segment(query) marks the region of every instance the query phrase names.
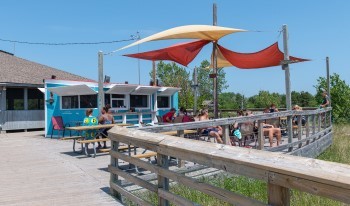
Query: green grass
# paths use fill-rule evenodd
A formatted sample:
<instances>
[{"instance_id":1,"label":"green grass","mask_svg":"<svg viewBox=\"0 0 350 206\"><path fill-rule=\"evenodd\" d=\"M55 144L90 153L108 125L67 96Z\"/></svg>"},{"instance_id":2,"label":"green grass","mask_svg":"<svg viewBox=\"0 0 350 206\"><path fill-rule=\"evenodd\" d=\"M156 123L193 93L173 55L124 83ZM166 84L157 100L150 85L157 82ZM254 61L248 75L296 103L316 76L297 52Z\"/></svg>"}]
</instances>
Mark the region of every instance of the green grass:
<instances>
[{"instance_id":1,"label":"green grass","mask_svg":"<svg viewBox=\"0 0 350 206\"><path fill-rule=\"evenodd\" d=\"M199 180L243 195L263 202L267 204L267 184L262 181L256 180L242 176L224 177L226 176L219 176L212 178L203 178ZM350 164L350 125L334 125L333 143L332 146L319 156L318 159L346 164ZM192 189L179 184L171 186L171 192L172 192L199 204L211 206L218 205L227 206L228 204L215 198ZM329 199L294 190L291 190L291 205L300 206L307 206L311 205L324 206L342 206L346 204ZM157 205L157 198L156 194L149 192L136 194L151 202L155 205ZM129 201L126 205L135 205Z\"/></svg>"}]
</instances>

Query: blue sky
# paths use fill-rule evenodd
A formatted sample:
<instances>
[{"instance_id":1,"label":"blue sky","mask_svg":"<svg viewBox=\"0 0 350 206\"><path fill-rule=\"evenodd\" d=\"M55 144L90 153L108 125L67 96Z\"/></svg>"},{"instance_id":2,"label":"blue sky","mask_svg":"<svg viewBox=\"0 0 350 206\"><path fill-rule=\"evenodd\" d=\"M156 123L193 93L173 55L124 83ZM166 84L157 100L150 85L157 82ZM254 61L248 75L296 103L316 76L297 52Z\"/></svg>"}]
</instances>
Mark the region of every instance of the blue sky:
<instances>
[{"instance_id":1,"label":"blue sky","mask_svg":"<svg viewBox=\"0 0 350 206\"><path fill-rule=\"evenodd\" d=\"M146 1L94 1L90 0L60 1L14 1L1 1L0 12L0 39L7 39L34 42L93 42L129 39L131 35L139 31L142 38L173 27L192 24L212 24L212 5L216 2L218 10L218 25L222 26L245 29L251 31L229 35L220 40L220 44L229 49L239 52L256 52L278 41L283 51L282 38L278 32L284 23L288 25L289 33L289 46L290 54L299 57L312 59L313 61L291 65L291 85L293 91L307 91L314 94L318 77L326 75L326 67L325 58L329 55L331 73L338 73L348 84L350 79L348 50L350 46L350 30L348 26L350 18L350 1L303 0L283 1L272 0L266 1L251 0L241 1L219 0L214 2L205 0L197 1L162 1L158 0ZM52 46L17 44L0 41L0 50L14 52L16 56L66 71L97 80L97 54L99 50L106 53L122 47L132 42L124 42L112 44L64 46ZM226 91L243 93L248 96L256 94L261 90L281 93L285 93L284 72L280 67L274 67L257 70L240 70L233 67L225 69L226 77L229 87ZM186 40L176 41L167 41L150 42L118 52L113 55L104 56L104 73L111 76L111 82L120 82L139 83L138 60L121 56L125 54L162 48ZM148 84L150 79L149 73L152 66L151 62L140 60L140 72L141 84ZM189 72L203 60L210 58L211 46L206 46L188 67Z\"/></svg>"}]
</instances>

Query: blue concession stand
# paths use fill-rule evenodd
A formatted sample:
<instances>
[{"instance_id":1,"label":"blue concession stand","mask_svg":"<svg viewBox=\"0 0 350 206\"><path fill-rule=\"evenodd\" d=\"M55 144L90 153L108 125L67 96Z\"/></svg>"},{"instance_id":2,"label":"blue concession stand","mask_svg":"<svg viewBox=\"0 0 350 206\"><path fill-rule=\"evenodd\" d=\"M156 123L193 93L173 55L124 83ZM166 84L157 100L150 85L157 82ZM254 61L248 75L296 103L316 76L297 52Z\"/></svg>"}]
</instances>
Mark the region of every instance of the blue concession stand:
<instances>
[{"instance_id":1,"label":"blue concession stand","mask_svg":"<svg viewBox=\"0 0 350 206\"><path fill-rule=\"evenodd\" d=\"M104 97L105 105L109 104L111 107L111 111L116 123L120 123L139 124L140 122L147 123L153 123L157 122L156 115L163 115L172 108L178 109L178 92L180 88L124 84L104 83ZM92 82L70 81L65 80L49 79L45 81L45 136L49 137L52 131L52 125L51 118L54 116L62 116L64 124L68 123L72 126L80 125L85 116L85 110L89 108L93 108L93 115L97 117L100 115L97 104L98 82ZM54 136L57 135L57 131L54 131Z\"/></svg>"}]
</instances>

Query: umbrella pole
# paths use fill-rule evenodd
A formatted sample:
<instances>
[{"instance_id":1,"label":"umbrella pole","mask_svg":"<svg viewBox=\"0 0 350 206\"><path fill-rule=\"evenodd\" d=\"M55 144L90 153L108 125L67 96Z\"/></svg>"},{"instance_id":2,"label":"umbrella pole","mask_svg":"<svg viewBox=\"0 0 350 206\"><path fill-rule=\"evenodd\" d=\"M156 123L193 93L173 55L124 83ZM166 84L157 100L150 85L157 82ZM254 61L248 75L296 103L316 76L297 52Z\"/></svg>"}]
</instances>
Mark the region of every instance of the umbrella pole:
<instances>
[{"instance_id":1,"label":"umbrella pole","mask_svg":"<svg viewBox=\"0 0 350 206\"><path fill-rule=\"evenodd\" d=\"M282 68L285 72L285 76L286 96L286 103L287 111L290 110L291 110L291 89L289 65L289 60L290 60L289 56L288 45L288 32L287 25L283 25L283 36L284 56L284 63L282 64ZM292 143L292 121L291 116L288 116L287 119L288 140L288 143ZM291 148L288 149L291 150Z\"/></svg>"},{"instance_id":2,"label":"umbrella pole","mask_svg":"<svg viewBox=\"0 0 350 206\"><path fill-rule=\"evenodd\" d=\"M214 41L213 44L213 72L214 76L213 81L213 94L214 118L217 119L218 117L218 92L217 71L217 41ZM213 25L216 26L217 24L217 7L215 3L213 5Z\"/></svg>"},{"instance_id":3,"label":"umbrella pole","mask_svg":"<svg viewBox=\"0 0 350 206\"><path fill-rule=\"evenodd\" d=\"M104 104L104 100L103 83L103 53L104 52L100 51L98 53L98 111L100 112Z\"/></svg>"}]
</instances>

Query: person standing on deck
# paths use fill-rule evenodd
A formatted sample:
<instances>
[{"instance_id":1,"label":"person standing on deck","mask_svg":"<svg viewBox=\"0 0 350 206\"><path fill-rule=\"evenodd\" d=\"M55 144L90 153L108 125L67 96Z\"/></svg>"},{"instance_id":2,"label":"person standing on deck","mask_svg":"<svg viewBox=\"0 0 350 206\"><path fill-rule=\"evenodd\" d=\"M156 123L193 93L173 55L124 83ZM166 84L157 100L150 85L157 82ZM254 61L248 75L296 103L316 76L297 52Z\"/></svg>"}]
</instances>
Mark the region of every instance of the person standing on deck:
<instances>
[{"instance_id":1,"label":"person standing on deck","mask_svg":"<svg viewBox=\"0 0 350 206\"><path fill-rule=\"evenodd\" d=\"M327 91L325 90L324 89L322 93L323 99L321 106L320 104L320 109L323 108L324 108L328 107L330 103L330 99L328 95L327 96Z\"/></svg>"},{"instance_id":2,"label":"person standing on deck","mask_svg":"<svg viewBox=\"0 0 350 206\"><path fill-rule=\"evenodd\" d=\"M109 108L106 106L101 109L101 115L98 120L99 124L114 124L114 117L109 112L108 114ZM102 133L103 134L101 138L106 138L108 134L107 135L107 131L110 129L101 129L103 130ZM98 142L98 147L96 148L101 148L101 144L102 143ZM106 148L106 141L104 141L104 147L102 148Z\"/></svg>"}]
</instances>

